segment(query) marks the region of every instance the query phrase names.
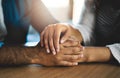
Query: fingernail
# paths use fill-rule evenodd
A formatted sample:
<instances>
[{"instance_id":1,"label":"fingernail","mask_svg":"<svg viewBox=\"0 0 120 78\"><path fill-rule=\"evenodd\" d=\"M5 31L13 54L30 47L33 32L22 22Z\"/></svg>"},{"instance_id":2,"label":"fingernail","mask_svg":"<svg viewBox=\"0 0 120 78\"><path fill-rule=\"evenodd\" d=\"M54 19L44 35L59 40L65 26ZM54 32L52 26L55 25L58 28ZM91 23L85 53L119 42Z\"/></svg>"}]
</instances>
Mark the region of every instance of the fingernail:
<instances>
[{"instance_id":1,"label":"fingernail","mask_svg":"<svg viewBox=\"0 0 120 78\"><path fill-rule=\"evenodd\" d=\"M57 52L53 51L53 55L56 55L56 53Z\"/></svg>"},{"instance_id":2,"label":"fingernail","mask_svg":"<svg viewBox=\"0 0 120 78\"><path fill-rule=\"evenodd\" d=\"M50 53L50 51L51 50L47 49L47 53Z\"/></svg>"}]
</instances>

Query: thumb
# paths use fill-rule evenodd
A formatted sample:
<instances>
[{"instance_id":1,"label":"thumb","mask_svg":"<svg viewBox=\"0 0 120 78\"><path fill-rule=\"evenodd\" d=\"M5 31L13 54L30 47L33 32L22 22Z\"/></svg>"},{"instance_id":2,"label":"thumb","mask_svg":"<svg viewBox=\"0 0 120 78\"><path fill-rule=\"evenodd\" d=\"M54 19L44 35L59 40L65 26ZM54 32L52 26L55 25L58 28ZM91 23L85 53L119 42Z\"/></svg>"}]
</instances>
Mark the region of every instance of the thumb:
<instances>
[{"instance_id":1,"label":"thumb","mask_svg":"<svg viewBox=\"0 0 120 78\"><path fill-rule=\"evenodd\" d=\"M67 41L69 37L69 35L70 35L68 31L61 37L60 44L61 42L61 44Z\"/></svg>"}]
</instances>

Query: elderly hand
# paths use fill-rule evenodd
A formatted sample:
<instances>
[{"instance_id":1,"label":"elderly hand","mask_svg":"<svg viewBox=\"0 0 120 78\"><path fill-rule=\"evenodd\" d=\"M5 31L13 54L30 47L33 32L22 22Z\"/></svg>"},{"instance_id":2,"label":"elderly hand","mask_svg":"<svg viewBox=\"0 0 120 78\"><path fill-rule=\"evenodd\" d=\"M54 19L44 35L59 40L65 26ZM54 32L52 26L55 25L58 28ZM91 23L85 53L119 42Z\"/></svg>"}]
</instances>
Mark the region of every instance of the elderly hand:
<instances>
[{"instance_id":1,"label":"elderly hand","mask_svg":"<svg viewBox=\"0 0 120 78\"><path fill-rule=\"evenodd\" d=\"M81 47L77 46L73 47L63 47L65 46L61 44L60 47L60 52L55 55L54 55L51 53L47 54L49 53L46 53L44 48L41 49L43 50L38 50L40 49L38 45L38 47L36 51L41 51L39 52L38 53L38 55L37 53L35 58L31 60L32 64L41 64L45 66L73 66L78 65L79 59L81 59L83 56L81 52ZM76 44L76 43L77 42L73 43Z\"/></svg>"}]
</instances>

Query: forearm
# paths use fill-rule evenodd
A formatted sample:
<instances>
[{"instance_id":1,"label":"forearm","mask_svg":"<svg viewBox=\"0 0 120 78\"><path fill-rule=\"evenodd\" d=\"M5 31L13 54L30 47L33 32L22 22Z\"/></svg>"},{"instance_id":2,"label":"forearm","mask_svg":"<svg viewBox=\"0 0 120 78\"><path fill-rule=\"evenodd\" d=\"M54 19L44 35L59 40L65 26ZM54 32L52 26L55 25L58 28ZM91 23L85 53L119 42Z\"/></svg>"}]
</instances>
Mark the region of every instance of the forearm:
<instances>
[{"instance_id":1,"label":"forearm","mask_svg":"<svg viewBox=\"0 0 120 78\"><path fill-rule=\"evenodd\" d=\"M40 33L47 25L51 24L59 22L51 15L51 14L46 7L42 2L41 0L33 0L33 3L31 17L32 17L31 22L33 26L33 28L34 26L36 30L37 29Z\"/></svg>"},{"instance_id":2,"label":"forearm","mask_svg":"<svg viewBox=\"0 0 120 78\"><path fill-rule=\"evenodd\" d=\"M0 65L15 65L28 64L32 64L32 60L36 58L38 58L38 54L41 49L42 52L42 48L39 47L39 49L35 47L29 48L30 47L18 46L2 46L4 47L0 48Z\"/></svg>"}]
</instances>

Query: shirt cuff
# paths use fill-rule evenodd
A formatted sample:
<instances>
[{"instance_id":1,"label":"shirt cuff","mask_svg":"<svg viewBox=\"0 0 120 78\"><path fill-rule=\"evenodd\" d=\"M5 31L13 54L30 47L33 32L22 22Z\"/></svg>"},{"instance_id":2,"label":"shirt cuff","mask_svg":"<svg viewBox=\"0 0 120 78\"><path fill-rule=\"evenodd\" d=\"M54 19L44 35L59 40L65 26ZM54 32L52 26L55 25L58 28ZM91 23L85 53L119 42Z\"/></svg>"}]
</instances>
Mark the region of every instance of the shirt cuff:
<instances>
[{"instance_id":1,"label":"shirt cuff","mask_svg":"<svg viewBox=\"0 0 120 78\"><path fill-rule=\"evenodd\" d=\"M115 44L111 45L109 45L105 46L110 48L108 49L110 49L112 54L119 64L120 64L120 44Z\"/></svg>"}]
</instances>

